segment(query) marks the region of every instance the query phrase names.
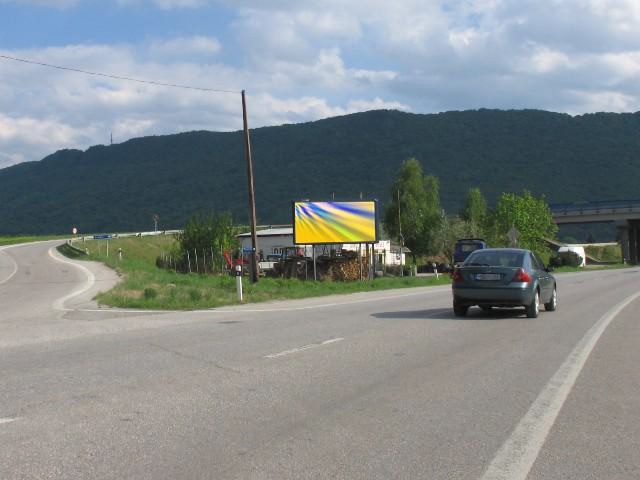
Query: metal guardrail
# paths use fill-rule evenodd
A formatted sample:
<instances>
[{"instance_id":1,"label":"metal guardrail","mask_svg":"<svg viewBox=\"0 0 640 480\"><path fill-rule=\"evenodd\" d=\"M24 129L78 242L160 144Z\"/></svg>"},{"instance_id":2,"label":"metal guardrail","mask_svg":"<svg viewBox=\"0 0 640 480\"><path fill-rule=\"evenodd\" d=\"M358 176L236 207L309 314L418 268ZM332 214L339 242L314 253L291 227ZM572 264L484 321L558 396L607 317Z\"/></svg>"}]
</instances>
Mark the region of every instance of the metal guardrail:
<instances>
[{"instance_id":1,"label":"metal guardrail","mask_svg":"<svg viewBox=\"0 0 640 480\"><path fill-rule=\"evenodd\" d=\"M559 204L551 204L549 207L553 216L582 215L603 213L623 213L632 212L630 213L640 212L640 200L623 200L619 201L605 201L579 202Z\"/></svg>"},{"instance_id":2,"label":"metal guardrail","mask_svg":"<svg viewBox=\"0 0 640 480\"><path fill-rule=\"evenodd\" d=\"M183 232L180 230L163 230L161 231L138 232L118 233L110 233L87 235L79 235L73 239L76 240L81 240L85 241L96 240L111 240L120 238L135 237L149 236L166 235L172 235Z\"/></svg>"}]
</instances>

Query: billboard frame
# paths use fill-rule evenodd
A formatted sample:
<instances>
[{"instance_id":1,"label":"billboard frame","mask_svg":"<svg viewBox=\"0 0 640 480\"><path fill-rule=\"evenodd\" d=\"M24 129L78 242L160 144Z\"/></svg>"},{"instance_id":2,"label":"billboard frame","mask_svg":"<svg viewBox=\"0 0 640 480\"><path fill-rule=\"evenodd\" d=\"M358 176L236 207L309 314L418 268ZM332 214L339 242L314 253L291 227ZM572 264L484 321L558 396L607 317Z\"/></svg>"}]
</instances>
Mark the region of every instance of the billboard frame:
<instances>
[{"instance_id":1,"label":"billboard frame","mask_svg":"<svg viewBox=\"0 0 640 480\"><path fill-rule=\"evenodd\" d=\"M292 218L293 234L293 245L326 245L349 244L374 244L379 242L380 238L380 216L378 199L371 199L343 200L339 201L333 200L312 200L305 199L301 200L293 200L291 203ZM375 239L371 241L359 241L325 242L303 243L296 243L296 224L295 207L296 203L334 203L338 204L343 203L373 203L374 205Z\"/></svg>"}]
</instances>

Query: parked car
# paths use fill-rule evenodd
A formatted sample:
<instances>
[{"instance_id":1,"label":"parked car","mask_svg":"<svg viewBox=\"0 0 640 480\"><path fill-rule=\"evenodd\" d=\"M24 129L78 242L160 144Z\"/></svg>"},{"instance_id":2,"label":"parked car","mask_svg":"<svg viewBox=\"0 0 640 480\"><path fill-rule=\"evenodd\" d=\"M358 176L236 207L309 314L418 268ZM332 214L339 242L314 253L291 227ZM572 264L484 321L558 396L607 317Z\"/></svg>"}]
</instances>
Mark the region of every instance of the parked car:
<instances>
[{"instance_id":1,"label":"parked car","mask_svg":"<svg viewBox=\"0 0 640 480\"><path fill-rule=\"evenodd\" d=\"M474 251L480 249L484 249L488 248L488 244L482 239L478 238L464 238L456 241L454 248L453 260L453 264L456 265L463 263L470 254Z\"/></svg>"},{"instance_id":2,"label":"parked car","mask_svg":"<svg viewBox=\"0 0 640 480\"><path fill-rule=\"evenodd\" d=\"M469 307L477 305L487 312L494 307L524 307L527 317L534 318L538 317L540 303L544 304L546 311L554 311L557 307L557 288L555 278L534 253L528 250L511 248L492 248L473 251L462 265L455 268L452 275L453 308L456 316L465 316Z\"/></svg>"}]
</instances>

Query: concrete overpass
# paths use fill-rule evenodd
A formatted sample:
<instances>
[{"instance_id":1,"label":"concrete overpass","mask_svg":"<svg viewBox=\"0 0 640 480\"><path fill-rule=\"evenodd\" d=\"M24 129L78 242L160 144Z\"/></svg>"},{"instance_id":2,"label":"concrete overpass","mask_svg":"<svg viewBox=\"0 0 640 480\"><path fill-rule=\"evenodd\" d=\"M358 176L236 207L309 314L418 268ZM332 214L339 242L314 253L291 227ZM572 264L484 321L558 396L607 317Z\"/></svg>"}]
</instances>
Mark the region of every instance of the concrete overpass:
<instances>
[{"instance_id":1,"label":"concrete overpass","mask_svg":"<svg viewBox=\"0 0 640 480\"><path fill-rule=\"evenodd\" d=\"M621 245L623 258L634 264L640 263L640 200L624 200L619 201L576 202L572 203L550 205L554 221L557 225L576 223L592 223L611 222L615 223L618 230L618 235Z\"/></svg>"}]
</instances>

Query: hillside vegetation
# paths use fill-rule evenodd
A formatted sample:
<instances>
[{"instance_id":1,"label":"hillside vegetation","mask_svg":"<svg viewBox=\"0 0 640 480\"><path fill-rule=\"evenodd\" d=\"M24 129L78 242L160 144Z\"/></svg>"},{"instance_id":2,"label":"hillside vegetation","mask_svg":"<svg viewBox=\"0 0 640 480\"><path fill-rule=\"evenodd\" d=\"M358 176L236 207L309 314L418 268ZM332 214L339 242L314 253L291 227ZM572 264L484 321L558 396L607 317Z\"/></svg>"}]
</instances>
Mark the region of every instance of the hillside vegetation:
<instances>
[{"instance_id":1,"label":"hillside vegetation","mask_svg":"<svg viewBox=\"0 0 640 480\"><path fill-rule=\"evenodd\" d=\"M290 200L303 198L347 200L360 197L380 199L383 207L390 199L390 186L403 160L413 156L421 162L425 173L439 177L441 205L449 212L460 210L469 187L479 187L491 205L502 192L519 192L526 188L535 195L544 194L549 202L637 198L637 180L640 176L640 114L593 114L574 117L567 115L534 110L514 111L481 110L422 115L390 111L372 111L313 122L252 130L258 224L290 223ZM83 232L152 230L152 214L160 215L160 229L181 228L188 217L198 211L230 211L238 223L247 223L246 170L241 133L192 132L173 135L141 138L110 146L94 146L85 151L61 150L40 161L20 164L0 171L0 234L66 233L75 225Z\"/></svg>"}]
</instances>

